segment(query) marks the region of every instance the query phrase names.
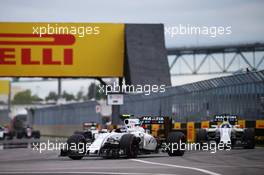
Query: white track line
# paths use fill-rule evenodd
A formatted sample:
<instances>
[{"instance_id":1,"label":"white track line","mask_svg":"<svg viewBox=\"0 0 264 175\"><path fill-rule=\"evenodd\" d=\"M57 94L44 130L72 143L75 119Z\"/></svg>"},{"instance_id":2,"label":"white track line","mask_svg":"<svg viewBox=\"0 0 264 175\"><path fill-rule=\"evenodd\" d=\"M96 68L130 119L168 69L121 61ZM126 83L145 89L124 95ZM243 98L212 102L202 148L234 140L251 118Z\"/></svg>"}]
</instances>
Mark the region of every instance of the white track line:
<instances>
[{"instance_id":1,"label":"white track line","mask_svg":"<svg viewBox=\"0 0 264 175\"><path fill-rule=\"evenodd\" d=\"M160 173L156 174L155 172L155 174L151 173L130 173L114 172L72 172L70 171L66 172L58 171L60 172L53 171L55 172L34 172L30 171L32 172L0 172L0 174L98 174L115 175L176 175L174 174L168 174Z\"/></svg>"},{"instance_id":2,"label":"white track line","mask_svg":"<svg viewBox=\"0 0 264 175\"><path fill-rule=\"evenodd\" d=\"M218 173L217 173L207 170L199 168L184 166L171 164L167 164L154 162L146 161L138 159L128 159L130 160L142 163L157 165L171 167L186 169L198 171L206 174L213 175L222 175Z\"/></svg>"}]
</instances>

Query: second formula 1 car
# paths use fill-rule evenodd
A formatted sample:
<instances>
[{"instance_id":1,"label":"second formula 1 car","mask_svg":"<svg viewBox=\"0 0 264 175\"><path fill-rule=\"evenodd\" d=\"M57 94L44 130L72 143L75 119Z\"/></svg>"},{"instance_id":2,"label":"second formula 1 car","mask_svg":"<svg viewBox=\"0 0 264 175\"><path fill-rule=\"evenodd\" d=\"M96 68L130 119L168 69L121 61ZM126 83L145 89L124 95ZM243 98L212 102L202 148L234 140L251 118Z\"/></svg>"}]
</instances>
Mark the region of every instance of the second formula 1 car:
<instances>
[{"instance_id":1,"label":"second formula 1 car","mask_svg":"<svg viewBox=\"0 0 264 175\"><path fill-rule=\"evenodd\" d=\"M255 146L255 138L254 129L252 128L240 128L239 125L234 125L237 121L237 116L233 115L216 115L214 119L214 122L219 122L222 124L218 125L214 125L213 124L211 128L202 129L198 129L196 132L196 142L199 143L215 141L217 144L222 143L226 145L227 144L232 147L237 146L242 146L247 149L253 149Z\"/></svg>"}]
</instances>

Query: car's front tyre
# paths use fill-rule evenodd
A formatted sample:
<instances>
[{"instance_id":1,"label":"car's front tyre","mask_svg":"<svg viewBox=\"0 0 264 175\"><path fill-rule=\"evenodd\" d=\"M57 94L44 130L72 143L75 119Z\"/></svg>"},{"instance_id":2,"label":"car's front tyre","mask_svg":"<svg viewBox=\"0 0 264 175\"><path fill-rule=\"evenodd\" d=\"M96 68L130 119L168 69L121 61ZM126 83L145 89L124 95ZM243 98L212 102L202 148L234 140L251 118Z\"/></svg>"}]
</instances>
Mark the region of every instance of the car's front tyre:
<instances>
[{"instance_id":1,"label":"car's front tyre","mask_svg":"<svg viewBox=\"0 0 264 175\"><path fill-rule=\"evenodd\" d=\"M138 146L138 141L134 135L132 134L126 134L122 136L119 143L120 144L120 148L124 150L127 157L128 158L136 158L138 154L139 144Z\"/></svg>"},{"instance_id":2,"label":"car's front tyre","mask_svg":"<svg viewBox=\"0 0 264 175\"><path fill-rule=\"evenodd\" d=\"M74 160L79 160L83 158L85 156L86 152L86 143L85 139L83 135L76 134L71 136L70 136L67 141L69 154L68 153L68 157Z\"/></svg>"},{"instance_id":3,"label":"car's front tyre","mask_svg":"<svg viewBox=\"0 0 264 175\"><path fill-rule=\"evenodd\" d=\"M169 145L168 154L170 156L183 156L185 151L185 148L182 148L182 144L186 144L186 139L185 135L181 132L171 132L168 134L167 141L167 145Z\"/></svg>"},{"instance_id":4,"label":"car's front tyre","mask_svg":"<svg viewBox=\"0 0 264 175\"><path fill-rule=\"evenodd\" d=\"M244 135L244 142L247 144L243 147L246 149L254 149L255 147L255 133L253 128L247 128L246 130L245 128Z\"/></svg>"}]
</instances>

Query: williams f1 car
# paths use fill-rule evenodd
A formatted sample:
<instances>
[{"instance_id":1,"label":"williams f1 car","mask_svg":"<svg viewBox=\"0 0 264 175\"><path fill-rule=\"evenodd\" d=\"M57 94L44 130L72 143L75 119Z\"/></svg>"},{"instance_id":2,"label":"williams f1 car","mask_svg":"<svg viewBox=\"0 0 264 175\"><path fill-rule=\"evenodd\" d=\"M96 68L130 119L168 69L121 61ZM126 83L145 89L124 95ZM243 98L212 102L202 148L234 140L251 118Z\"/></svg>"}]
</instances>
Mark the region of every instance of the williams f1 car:
<instances>
[{"instance_id":1,"label":"williams f1 car","mask_svg":"<svg viewBox=\"0 0 264 175\"><path fill-rule=\"evenodd\" d=\"M160 140L147 133L145 129L142 127L139 119L125 119L123 127L116 129L109 133L103 133L99 134L97 138L90 144L86 142L85 136L80 134L75 134L68 138L67 143L67 149L62 149L60 156L67 156L72 159L77 160L81 159L85 156L99 156L105 158L117 158L121 157L132 158L136 158L138 154L142 154L157 153L164 143L162 144ZM173 145L176 143L183 143L187 140L185 136L181 131L176 131L172 132L169 132L166 141L166 145ZM169 156L181 156L184 154L184 150L176 148L177 149L171 148L173 149L167 149Z\"/></svg>"},{"instance_id":2,"label":"williams f1 car","mask_svg":"<svg viewBox=\"0 0 264 175\"><path fill-rule=\"evenodd\" d=\"M214 122L219 122L222 124L218 125L214 125L213 124L211 128L201 129L197 129L196 132L196 142L199 143L209 142L213 141L217 143L217 144L222 143L226 146L227 144L232 147L237 146L242 146L247 149L253 149L255 146L255 138L254 129L252 128L240 128L239 125L234 125L237 121L237 116L233 115L216 115L214 119Z\"/></svg>"}]
</instances>

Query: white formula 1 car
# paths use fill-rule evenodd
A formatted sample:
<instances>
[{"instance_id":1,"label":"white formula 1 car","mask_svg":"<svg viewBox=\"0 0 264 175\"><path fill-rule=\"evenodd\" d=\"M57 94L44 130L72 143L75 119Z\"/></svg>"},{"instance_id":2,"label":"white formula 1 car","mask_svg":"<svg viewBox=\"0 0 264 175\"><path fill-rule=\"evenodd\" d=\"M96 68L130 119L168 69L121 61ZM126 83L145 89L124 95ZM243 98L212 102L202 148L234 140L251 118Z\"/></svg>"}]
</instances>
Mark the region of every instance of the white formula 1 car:
<instances>
[{"instance_id":1,"label":"white formula 1 car","mask_svg":"<svg viewBox=\"0 0 264 175\"><path fill-rule=\"evenodd\" d=\"M67 142L68 148L66 149L62 149L60 156L67 156L72 159L77 160L81 159L85 156L99 156L105 158L120 158L118 157L135 158L138 154L142 154L157 153L162 144L154 137L146 132L145 129L140 126L140 119L124 119L125 126L117 129L109 133L101 133L88 147L84 135L76 134L68 138ZM185 142L186 138L183 133L178 131L179 132L171 132L169 133L166 141L168 146L169 143L176 143ZM169 156L181 156L184 154L184 150L178 149L167 149ZM71 145L79 145L79 147L73 146Z\"/></svg>"},{"instance_id":2,"label":"white formula 1 car","mask_svg":"<svg viewBox=\"0 0 264 175\"><path fill-rule=\"evenodd\" d=\"M11 132L10 131L7 127L0 126L0 140L9 139L9 140L13 138L13 133Z\"/></svg>"},{"instance_id":3,"label":"white formula 1 car","mask_svg":"<svg viewBox=\"0 0 264 175\"><path fill-rule=\"evenodd\" d=\"M5 131L4 127L0 126L0 140L3 140L5 136Z\"/></svg>"},{"instance_id":4,"label":"white formula 1 car","mask_svg":"<svg viewBox=\"0 0 264 175\"><path fill-rule=\"evenodd\" d=\"M233 115L216 115L214 121L217 122L221 122L220 126L216 125L212 125L212 128L201 129L197 129L196 132L196 142L199 143L215 141L217 144L222 143L226 145L228 144L233 147L236 146L242 146L247 149L253 149L255 146L255 138L254 129L252 128L240 128L239 125L235 125L235 122L237 122L237 116Z\"/></svg>"}]
</instances>

